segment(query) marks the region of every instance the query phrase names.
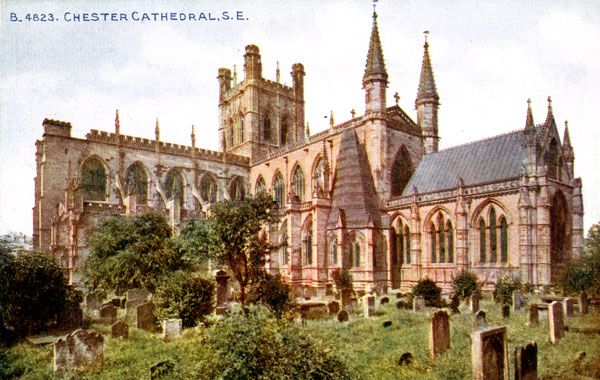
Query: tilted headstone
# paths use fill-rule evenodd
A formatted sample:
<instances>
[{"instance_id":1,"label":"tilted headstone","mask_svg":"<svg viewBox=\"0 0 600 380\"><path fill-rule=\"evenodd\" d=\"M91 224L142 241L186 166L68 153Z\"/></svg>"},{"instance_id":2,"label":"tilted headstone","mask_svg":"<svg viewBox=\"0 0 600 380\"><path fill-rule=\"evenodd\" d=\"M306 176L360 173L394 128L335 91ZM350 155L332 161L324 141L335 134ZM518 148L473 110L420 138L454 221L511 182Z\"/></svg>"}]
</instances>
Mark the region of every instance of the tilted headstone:
<instances>
[{"instance_id":1,"label":"tilted headstone","mask_svg":"<svg viewBox=\"0 0 600 380\"><path fill-rule=\"evenodd\" d=\"M337 319L339 322L343 322L348 321L349 317L349 315L347 311L342 309L342 310L337 313Z\"/></svg>"},{"instance_id":2,"label":"tilted headstone","mask_svg":"<svg viewBox=\"0 0 600 380\"><path fill-rule=\"evenodd\" d=\"M588 300L587 293L584 291L580 293L579 302L580 314L582 314L583 315L588 313Z\"/></svg>"},{"instance_id":3,"label":"tilted headstone","mask_svg":"<svg viewBox=\"0 0 600 380\"><path fill-rule=\"evenodd\" d=\"M154 310L154 305L152 302L148 302L138 306L136 312L136 318L137 316L136 324L137 328L142 329L149 331L154 331L156 328L155 324L156 320L153 312Z\"/></svg>"},{"instance_id":4,"label":"tilted headstone","mask_svg":"<svg viewBox=\"0 0 600 380\"><path fill-rule=\"evenodd\" d=\"M337 314L340 310L340 303L337 301L331 301L327 304L328 308L328 314L333 317L334 316L338 315Z\"/></svg>"},{"instance_id":5,"label":"tilted headstone","mask_svg":"<svg viewBox=\"0 0 600 380\"><path fill-rule=\"evenodd\" d=\"M517 311L521 310L523 302L523 297L520 291L514 291L512 295L513 307L513 311Z\"/></svg>"},{"instance_id":6,"label":"tilted headstone","mask_svg":"<svg viewBox=\"0 0 600 380\"><path fill-rule=\"evenodd\" d=\"M529 306L529 310L528 321L529 326L537 326L539 323L539 310L537 304L533 304Z\"/></svg>"},{"instance_id":7,"label":"tilted headstone","mask_svg":"<svg viewBox=\"0 0 600 380\"><path fill-rule=\"evenodd\" d=\"M450 346L450 337L449 316L445 310L438 310L433 315L430 321L429 338L430 352L431 358L435 358L447 350Z\"/></svg>"},{"instance_id":8,"label":"tilted headstone","mask_svg":"<svg viewBox=\"0 0 600 380\"><path fill-rule=\"evenodd\" d=\"M470 298L470 308L472 313L476 313L479 311L479 307L480 295L476 292L472 294Z\"/></svg>"},{"instance_id":9,"label":"tilted headstone","mask_svg":"<svg viewBox=\"0 0 600 380\"><path fill-rule=\"evenodd\" d=\"M549 304L538 304L539 320L547 320L548 318L548 308Z\"/></svg>"},{"instance_id":10,"label":"tilted headstone","mask_svg":"<svg viewBox=\"0 0 600 380\"><path fill-rule=\"evenodd\" d=\"M549 331L550 335L551 344L564 337L564 323L563 308L561 302L555 301L549 305L548 310Z\"/></svg>"},{"instance_id":11,"label":"tilted headstone","mask_svg":"<svg viewBox=\"0 0 600 380\"><path fill-rule=\"evenodd\" d=\"M473 380L509 380L506 339L506 326L493 327L471 333Z\"/></svg>"},{"instance_id":12,"label":"tilted headstone","mask_svg":"<svg viewBox=\"0 0 600 380\"><path fill-rule=\"evenodd\" d=\"M364 295L362 299L363 313L364 317L369 318L372 313L374 309L375 303L375 297L371 295Z\"/></svg>"},{"instance_id":13,"label":"tilted headstone","mask_svg":"<svg viewBox=\"0 0 600 380\"><path fill-rule=\"evenodd\" d=\"M126 319L128 323L132 324L136 324L137 318L137 307L147 302L146 300L142 299L133 299L130 301L126 301Z\"/></svg>"},{"instance_id":14,"label":"tilted headstone","mask_svg":"<svg viewBox=\"0 0 600 380\"><path fill-rule=\"evenodd\" d=\"M537 346L536 342L532 342L523 347L516 347L514 354L514 380L537 380Z\"/></svg>"},{"instance_id":15,"label":"tilted headstone","mask_svg":"<svg viewBox=\"0 0 600 380\"><path fill-rule=\"evenodd\" d=\"M220 270L216 273L215 277L217 285L216 298L216 308L215 310L217 315L225 314L227 310L229 301L228 296L228 281L229 277L225 271Z\"/></svg>"},{"instance_id":16,"label":"tilted headstone","mask_svg":"<svg viewBox=\"0 0 600 380\"><path fill-rule=\"evenodd\" d=\"M128 339L129 335L129 329L127 323L123 321L116 321L111 327L111 336L114 338L121 337L125 339Z\"/></svg>"},{"instance_id":17,"label":"tilted headstone","mask_svg":"<svg viewBox=\"0 0 600 380\"><path fill-rule=\"evenodd\" d=\"M508 305L503 305L502 308L502 317L505 318L509 318L510 316L510 306Z\"/></svg>"},{"instance_id":18,"label":"tilted headstone","mask_svg":"<svg viewBox=\"0 0 600 380\"><path fill-rule=\"evenodd\" d=\"M479 310L475 315L475 322L474 324L475 330L479 330L484 329L487 327L486 319L486 315L485 311L481 310Z\"/></svg>"},{"instance_id":19,"label":"tilted headstone","mask_svg":"<svg viewBox=\"0 0 600 380\"><path fill-rule=\"evenodd\" d=\"M85 302L87 310L91 311L93 310L97 310L101 307L103 300L103 298L100 292L93 292L86 295L86 297Z\"/></svg>"},{"instance_id":20,"label":"tilted headstone","mask_svg":"<svg viewBox=\"0 0 600 380\"><path fill-rule=\"evenodd\" d=\"M565 317L569 317L574 315L576 298L575 300L575 298L568 297L570 298L565 298L563 301L564 315Z\"/></svg>"},{"instance_id":21,"label":"tilted headstone","mask_svg":"<svg viewBox=\"0 0 600 380\"><path fill-rule=\"evenodd\" d=\"M116 321L117 312L117 308L113 305L110 303L102 306L99 311L99 323L111 325Z\"/></svg>"},{"instance_id":22,"label":"tilted headstone","mask_svg":"<svg viewBox=\"0 0 600 380\"><path fill-rule=\"evenodd\" d=\"M76 370L93 364L102 365L103 361L103 339L102 335L96 332L79 329L63 338L59 338L54 344L54 372L61 373L65 371Z\"/></svg>"},{"instance_id":23,"label":"tilted headstone","mask_svg":"<svg viewBox=\"0 0 600 380\"><path fill-rule=\"evenodd\" d=\"M163 320L162 322L163 336L163 340L166 341L181 337L182 329L182 319L169 319L167 320Z\"/></svg>"},{"instance_id":24,"label":"tilted headstone","mask_svg":"<svg viewBox=\"0 0 600 380\"><path fill-rule=\"evenodd\" d=\"M172 373L175 368L175 364L169 360L158 362L150 367L150 380L164 380L171 379Z\"/></svg>"},{"instance_id":25,"label":"tilted headstone","mask_svg":"<svg viewBox=\"0 0 600 380\"><path fill-rule=\"evenodd\" d=\"M425 309L425 301L423 297L422 296L418 296L414 298L413 303L413 311L415 312L419 312Z\"/></svg>"},{"instance_id":26,"label":"tilted headstone","mask_svg":"<svg viewBox=\"0 0 600 380\"><path fill-rule=\"evenodd\" d=\"M380 301L380 305L388 304L390 301L389 297L385 296L381 297Z\"/></svg>"},{"instance_id":27,"label":"tilted headstone","mask_svg":"<svg viewBox=\"0 0 600 380\"><path fill-rule=\"evenodd\" d=\"M348 289L342 289L341 296L341 308L344 310L350 310L350 312L353 308L352 299L352 290Z\"/></svg>"}]
</instances>

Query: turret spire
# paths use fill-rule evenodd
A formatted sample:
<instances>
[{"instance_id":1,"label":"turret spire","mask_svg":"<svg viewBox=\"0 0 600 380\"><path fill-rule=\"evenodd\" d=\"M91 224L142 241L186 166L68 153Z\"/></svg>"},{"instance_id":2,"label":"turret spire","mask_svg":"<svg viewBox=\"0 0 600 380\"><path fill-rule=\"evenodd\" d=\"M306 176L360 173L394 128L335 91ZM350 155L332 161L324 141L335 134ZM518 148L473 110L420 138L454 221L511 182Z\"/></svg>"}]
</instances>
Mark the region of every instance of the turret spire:
<instances>
[{"instance_id":1,"label":"turret spire","mask_svg":"<svg viewBox=\"0 0 600 380\"><path fill-rule=\"evenodd\" d=\"M532 129L535 127L532 110L531 105L531 99L526 100L528 104L526 120L526 124L525 128L528 129Z\"/></svg>"},{"instance_id":2,"label":"turret spire","mask_svg":"<svg viewBox=\"0 0 600 380\"><path fill-rule=\"evenodd\" d=\"M552 100L550 96L548 96L548 111L545 123L546 126L552 125L552 124L556 125L553 113L552 102Z\"/></svg>"},{"instance_id":3,"label":"turret spire","mask_svg":"<svg viewBox=\"0 0 600 380\"><path fill-rule=\"evenodd\" d=\"M363 78L363 88L371 81L383 81L386 86L388 77L386 69L379 35L377 21L377 14L374 10L373 15L373 24L365 71Z\"/></svg>"},{"instance_id":4,"label":"turret spire","mask_svg":"<svg viewBox=\"0 0 600 380\"><path fill-rule=\"evenodd\" d=\"M565 126L563 138L563 146L566 147L572 147L570 139L570 137L568 125L568 121L565 121Z\"/></svg>"},{"instance_id":5,"label":"turret spire","mask_svg":"<svg viewBox=\"0 0 600 380\"><path fill-rule=\"evenodd\" d=\"M439 96L437 92L433 71L430 58L429 49L429 44L427 38L429 31L424 31L425 36L424 53L422 64L422 67L420 79L418 92L416 100L417 103L422 100L429 101L439 101Z\"/></svg>"}]
</instances>

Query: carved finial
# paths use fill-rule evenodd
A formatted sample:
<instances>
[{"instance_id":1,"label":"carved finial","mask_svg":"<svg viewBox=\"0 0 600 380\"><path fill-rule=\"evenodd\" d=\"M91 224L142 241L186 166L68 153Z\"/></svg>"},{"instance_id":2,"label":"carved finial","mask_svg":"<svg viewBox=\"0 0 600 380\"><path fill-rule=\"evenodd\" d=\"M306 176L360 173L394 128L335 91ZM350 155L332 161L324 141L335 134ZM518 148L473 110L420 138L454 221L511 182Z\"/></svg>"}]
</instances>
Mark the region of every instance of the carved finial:
<instances>
[{"instance_id":1,"label":"carved finial","mask_svg":"<svg viewBox=\"0 0 600 380\"><path fill-rule=\"evenodd\" d=\"M333 111L330 111L330 126L333 127L334 125L334 120Z\"/></svg>"},{"instance_id":2,"label":"carved finial","mask_svg":"<svg viewBox=\"0 0 600 380\"><path fill-rule=\"evenodd\" d=\"M548 107L549 111L552 111L552 101L551 96L548 96Z\"/></svg>"},{"instance_id":3,"label":"carved finial","mask_svg":"<svg viewBox=\"0 0 600 380\"><path fill-rule=\"evenodd\" d=\"M356 113L355 109L352 109L351 111L352 119L354 119L356 114Z\"/></svg>"},{"instance_id":4,"label":"carved finial","mask_svg":"<svg viewBox=\"0 0 600 380\"><path fill-rule=\"evenodd\" d=\"M196 146L196 142L195 127L193 124L192 126L191 139L192 147L194 147Z\"/></svg>"},{"instance_id":5,"label":"carved finial","mask_svg":"<svg viewBox=\"0 0 600 380\"><path fill-rule=\"evenodd\" d=\"M120 134L120 124L119 111L117 108L116 112L115 125L115 132L116 134Z\"/></svg>"},{"instance_id":6,"label":"carved finial","mask_svg":"<svg viewBox=\"0 0 600 380\"><path fill-rule=\"evenodd\" d=\"M430 33L428 30L423 32L424 33L425 41L425 45L428 45L428 34Z\"/></svg>"},{"instance_id":7,"label":"carved finial","mask_svg":"<svg viewBox=\"0 0 600 380\"><path fill-rule=\"evenodd\" d=\"M308 122L307 121L306 132L306 136L309 137L310 135L310 126Z\"/></svg>"},{"instance_id":8,"label":"carved finial","mask_svg":"<svg viewBox=\"0 0 600 380\"><path fill-rule=\"evenodd\" d=\"M396 105L400 105L399 104L400 97L397 91L394 95L395 100L396 104Z\"/></svg>"},{"instance_id":9,"label":"carved finial","mask_svg":"<svg viewBox=\"0 0 600 380\"><path fill-rule=\"evenodd\" d=\"M160 139L160 127L158 118L156 119L155 132L155 137L156 141L159 141Z\"/></svg>"},{"instance_id":10,"label":"carved finial","mask_svg":"<svg viewBox=\"0 0 600 380\"><path fill-rule=\"evenodd\" d=\"M234 65L233 82L235 86L237 83L237 65Z\"/></svg>"},{"instance_id":11,"label":"carved finial","mask_svg":"<svg viewBox=\"0 0 600 380\"><path fill-rule=\"evenodd\" d=\"M373 16L374 20L375 20L377 16L376 11L376 7L378 0L373 0Z\"/></svg>"},{"instance_id":12,"label":"carved finial","mask_svg":"<svg viewBox=\"0 0 600 380\"><path fill-rule=\"evenodd\" d=\"M280 74L279 61L277 61L276 78L277 83L281 82L280 81Z\"/></svg>"}]
</instances>

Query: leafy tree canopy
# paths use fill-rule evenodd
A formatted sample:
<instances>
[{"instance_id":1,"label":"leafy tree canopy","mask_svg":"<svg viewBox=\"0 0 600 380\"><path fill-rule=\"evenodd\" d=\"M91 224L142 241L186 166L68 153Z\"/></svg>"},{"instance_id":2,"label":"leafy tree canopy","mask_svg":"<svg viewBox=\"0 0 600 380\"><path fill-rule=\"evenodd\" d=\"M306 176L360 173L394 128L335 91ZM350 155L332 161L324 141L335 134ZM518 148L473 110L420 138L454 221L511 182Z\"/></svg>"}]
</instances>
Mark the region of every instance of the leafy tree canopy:
<instances>
[{"instance_id":1,"label":"leafy tree canopy","mask_svg":"<svg viewBox=\"0 0 600 380\"><path fill-rule=\"evenodd\" d=\"M574 260L567 265L565 267L559 278L559 283L566 293L578 293L584 291L589 292L596 295L600 295L600 222L591 227L585 240L584 251L583 257L579 259Z\"/></svg>"}]
</instances>

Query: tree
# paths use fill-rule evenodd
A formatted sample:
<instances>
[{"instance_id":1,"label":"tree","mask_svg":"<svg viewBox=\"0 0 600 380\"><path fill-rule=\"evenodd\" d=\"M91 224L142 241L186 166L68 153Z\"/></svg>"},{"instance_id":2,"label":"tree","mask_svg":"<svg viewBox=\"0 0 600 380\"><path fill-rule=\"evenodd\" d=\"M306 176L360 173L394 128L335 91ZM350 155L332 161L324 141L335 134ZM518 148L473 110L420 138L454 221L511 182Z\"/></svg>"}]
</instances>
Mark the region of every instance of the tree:
<instances>
[{"instance_id":1,"label":"tree","mask_svg":"<svg viewBox=\"0 0 600 380\"><path fill-rule=\"evenodd\" d=\"M233 275L240 288L240 303L245 304L247 289L251 284L256 283L261 279L269 252L272 247L263 231L265 226L276 221L276 216L271 212L274 204L271 198L265 195L260 195L255 198L246 198L239 200L226 200L218 202L212 207L210 216L205 220L200 220L188 226L182 233L182 240L188 240L183 246L197 245L202 248L195 251L198 256L216 259L221 264L226 264Z\"/></svg>"},{"instance_id":2,"label":"tree","mask_svg":"<svg viewBox=\"0 0 600 380\"><path fill-rule=\"evenodd\" d=\"M584 291L589 292L596 295L600 295L600 223L596 223L590 228L586 240L585 238L584 253L580 259L573 260L566 265L559 277L559 283L565 293L576 293Z\"/></svg>"},{"instance_id":3,"label":"tree","mask_svg":"<svg viewBox=\"0 0 600 380\"><path fill-rule=\"evenodd\" d=\"M88 246L90 253L84 264L84 275L86 284L93 289L100 288L114 291L120 294L128 289L141 287L153 291L161 281L163 277L174 271L186 269L190 264L176 240L172 238L172 231L165 217L161 214L154 211L150 211L131 218L109 218L93 229L88 239Z\"/></svg>"},{"instance_id":4,"label":"tree","mask_svg":"<svg viewBox=\"0 0 600 380\"><path fill-rule=\"evenodd\" d=\"M4 249L0 249L0 301L0 321L3 325L0 329L6 332L6 328L11 328L18 337L23 337L31 333L42 330L48 323L57 321L60 314L68 304L69 293L66 279L62 271L54 260L39 252L22 253L17 256L9 253Z\"/></svg>"}]
</instances>

